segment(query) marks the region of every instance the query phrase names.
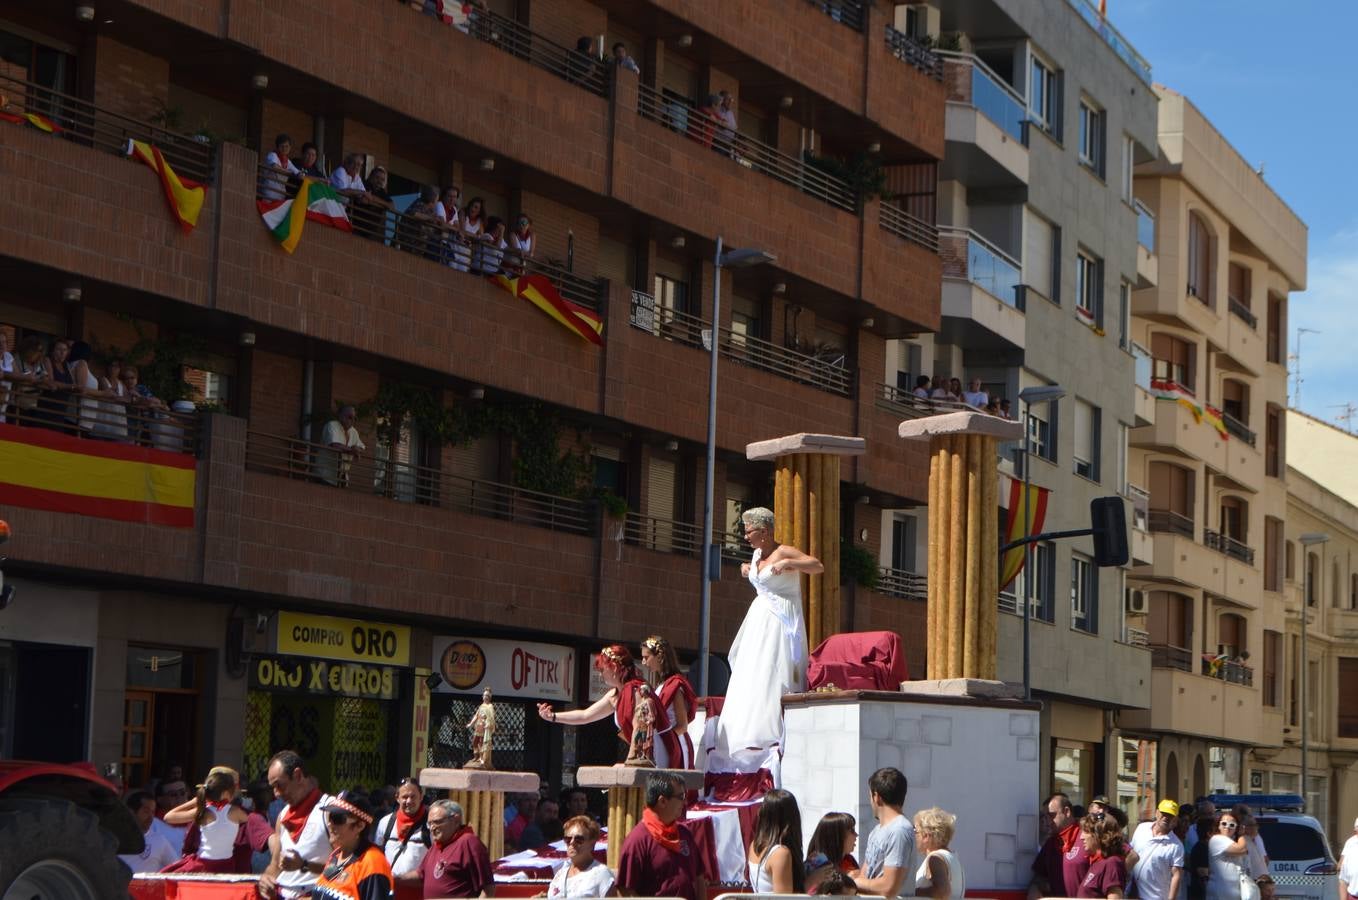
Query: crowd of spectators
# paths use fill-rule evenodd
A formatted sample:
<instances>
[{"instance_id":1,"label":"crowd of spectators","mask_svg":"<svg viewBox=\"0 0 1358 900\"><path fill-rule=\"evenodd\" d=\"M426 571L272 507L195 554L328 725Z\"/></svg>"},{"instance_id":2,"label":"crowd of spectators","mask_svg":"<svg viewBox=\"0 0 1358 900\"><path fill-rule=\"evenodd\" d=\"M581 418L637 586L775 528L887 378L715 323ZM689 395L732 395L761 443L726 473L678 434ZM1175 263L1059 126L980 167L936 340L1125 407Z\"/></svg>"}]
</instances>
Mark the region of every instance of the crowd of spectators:
<instances>
[{"instance_id":1,"label":"crowd of spectators","mask_svg":"<svg viewBox=\"0 0 1358 900\"><path fill-rule=\"evenodd\" d=\"M928 375L920 375L915 380L914 386L910 393L913 398L932 410L944 407L968 408L1007 419L1013 418L1009 400L992 395L984 389L982 379L978 377L973 378L965 390L959 378L943 376L931 379Z\"/></svg>"}]
</instances>

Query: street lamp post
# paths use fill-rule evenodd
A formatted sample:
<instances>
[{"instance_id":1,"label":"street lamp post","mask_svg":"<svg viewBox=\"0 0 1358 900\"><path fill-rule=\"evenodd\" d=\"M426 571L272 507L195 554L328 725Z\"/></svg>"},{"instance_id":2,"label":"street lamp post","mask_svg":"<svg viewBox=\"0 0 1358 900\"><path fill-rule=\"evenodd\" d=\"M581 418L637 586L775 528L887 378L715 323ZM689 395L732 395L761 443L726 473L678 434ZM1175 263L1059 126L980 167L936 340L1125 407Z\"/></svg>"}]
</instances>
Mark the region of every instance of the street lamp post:
<instances>
[{"instance_id":1,"label":"street lamp post","mask_svg":"<svg viewBox=\"0 0 1358 900\"><path fill-rule=\"evenodd\" d=\"M1315 587L1311 573L1308 548L1315 545L1326 544L1330 537L1323 533L1306 533L1301 535L1299 540L1308 556L1305 562L1304 589L1300 613L1300 651L1301 659L1299 664L1301 735L1301 762L1300 771L1302 811L1307 812L1309 807L1307 790L1309 745L1309 731L1308 720L1309 714L1308 691L1308 624L1310 597Z\"/></svg>"},{"instance_id":2,"label":"street lamp post","mask_svg":"<svg viewBox=\"0 0 1358 900\"><path fill-rule=\"evenodd\" d=\"M1030 412L1032 404L1042 402L1054 402L1065 396L1066 390L1058 385L1037 385L1021 390L1018 397L1024 405L1023 419L1024 429L1023 456L1023 505L1022 512L1025 538L1031 537L1030 505ZM1032 543L1027 541L1024 546L1023 642L1022 669L1024 696L1025 701L1032 700L1030 660L1031 588L1033 582L1032 561Z\"/></svg>"},{"instance_id":3,"label":"street lamp post","mask_svg":"<svg viewBox=\"0 0 1358 900\"><path fill-rule=\"evenodd\" d=\"M714 482L715 472L715 433L716 427L721 278L721 269L748 267L775 262L777 257L767 251L756 249L736 249L723 252L723 238L718 235L714 257L714 278L711 326L709 341L709 387L706 441L706 458L701 577L699 670L698 696L706 696L709 688L710 622L711 614L711 582L720 562L714 558L713 533Z\"/></svg>"}]
</instances>

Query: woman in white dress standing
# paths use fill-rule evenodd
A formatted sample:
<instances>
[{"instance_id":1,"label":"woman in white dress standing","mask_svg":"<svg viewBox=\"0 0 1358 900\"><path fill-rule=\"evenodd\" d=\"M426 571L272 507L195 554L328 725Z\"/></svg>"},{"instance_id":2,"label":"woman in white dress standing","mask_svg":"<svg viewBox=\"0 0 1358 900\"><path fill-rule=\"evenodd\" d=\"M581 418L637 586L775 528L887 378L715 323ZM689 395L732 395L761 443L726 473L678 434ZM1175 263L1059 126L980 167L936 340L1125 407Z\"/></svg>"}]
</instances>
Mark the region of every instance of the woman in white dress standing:
<instances>
[{"instance_id":1,"label":"woman in white dress standing","mask_svg":"<svg viewBox=\"0 0 1358 900\"><path fill-rule=\"evenodd\" d=\"M801 576L824 572L823 563L793 547L774 541L774 513L763 506L742 513L746 540L755 548L750 563L742 564L742 575L748 578L757 593L738 631L728 655L731 676L722 712L717 722L715 750L719 758L733 759L738 752L752 749L760 750L781 744L783 737L781 696L805 690L808 647L802 607Z\"/></svg>"}]
</instances>

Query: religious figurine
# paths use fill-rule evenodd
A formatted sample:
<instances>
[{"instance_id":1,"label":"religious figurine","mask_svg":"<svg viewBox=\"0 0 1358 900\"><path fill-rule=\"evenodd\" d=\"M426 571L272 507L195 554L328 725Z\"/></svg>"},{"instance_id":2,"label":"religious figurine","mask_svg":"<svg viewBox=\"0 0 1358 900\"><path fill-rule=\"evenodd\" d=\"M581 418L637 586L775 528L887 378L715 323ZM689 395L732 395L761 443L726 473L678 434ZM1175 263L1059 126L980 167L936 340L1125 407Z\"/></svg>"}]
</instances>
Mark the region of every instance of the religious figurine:
<instances>
[{"instance_id":1,"label":"religious figurine","mask_svg":"<svg viewBox=\"0 0 1358 900\"><path fill-rule=\"evenodd\" d=\"M645 683L636 685L631 739L629 746L629 754L623 765L635 767L656 767L653 756L654 730L654 720L652 708L652 694L650 689Z\"/></svg>"},{"instance_id":2,"label":"religious figurine","mask_svg":"<svg viewBox=\"0 0 1358 900\"><path fill-rule=\"evenodd\" d=\"M483 691L481 704L467 726L471 731L471 758L463 765L463 769L493 769L492 757L493 736L495 729L495 711L492 699L492 691L488 687Z\"/></svg>"}]
</instances>

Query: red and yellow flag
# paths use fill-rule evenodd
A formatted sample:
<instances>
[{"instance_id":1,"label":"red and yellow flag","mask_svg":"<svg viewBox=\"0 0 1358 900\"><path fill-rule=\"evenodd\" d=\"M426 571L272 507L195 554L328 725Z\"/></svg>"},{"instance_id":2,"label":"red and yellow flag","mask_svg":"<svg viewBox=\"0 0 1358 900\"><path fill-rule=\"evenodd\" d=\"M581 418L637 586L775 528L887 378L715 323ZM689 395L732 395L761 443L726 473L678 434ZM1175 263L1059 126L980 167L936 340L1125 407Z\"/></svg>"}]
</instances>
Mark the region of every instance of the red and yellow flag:
<instances>
[{"instance_id":1,"label":"red and yellow flag","mask_svg":"<svg viewBox=\"0 0 1358 900\"><path fill-rule=\"evenodd\" d=\"M489 276L490 281L513 295L529 301L578 336L602 347L603 322L597 314L564 298L548 278L539 274L526 274L513 277L502 275Z\"/></svg>"},{"instance_id":2,"label":"red and yellow flag","mask_svg":"<svg viewBox=\"0 0 1358 900\"><path fill-rule=\"evenodd\" d=\"M1026 507L1024 503L1023 482L1013 479L1011 486L1004 540L1005 544L1042 532L1050 490L1030 484ZM1021 546L1009 550L1003 556L1000 575L1000 591L1005 590L1022 570L1025 562L1025 548ZM1025 527L1024 515L1026 509L1027 523Z\"/></svg>"},{"instance_id":3,"label":"red and yellow flag","mask_svg":"<svg viewBox=\"0 0 1358 900\"><path fill-rule=\"evenodd\" d=\"M0 425L0 504L126 521L191 528L194 523L196 458L189 454L86 439L40 428Z\"/></svg>"},{"instance_id":4,"label":"red and yellow flag","mask_svg":"<svg viewBox=\"0 0 1358 900\"><path fill-rule=\"evenodd\" d=\"M51 119L41 114L33 112L16 113L6 109L0 109L0 119L16 124L28 123L34 127L48 133L60 133L63 129Z\"/></svg>"},{"instance_id":5,"label":"red and yellow flag","mask_svg":"<svg viewBox=\"0 0 1358 900\"><path fill-rule=\"evenodd\" d=\"M159 175L167 202L185 234L191 232L195 226L205 199L205 187L200 183L179 177L164 159L159 149L144 142L129 139L126 152L130 156L139 159Z\"/></svg>"}]
</instances>

